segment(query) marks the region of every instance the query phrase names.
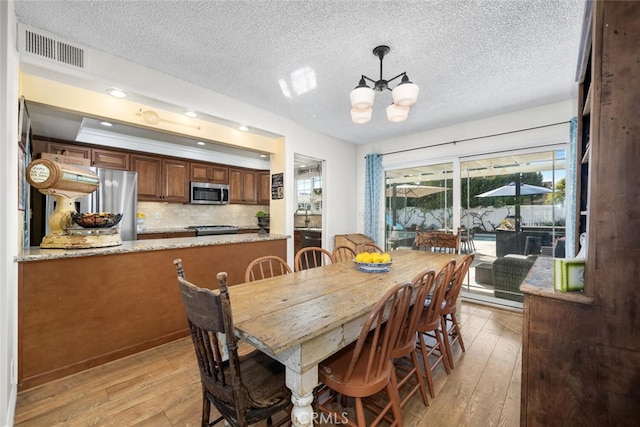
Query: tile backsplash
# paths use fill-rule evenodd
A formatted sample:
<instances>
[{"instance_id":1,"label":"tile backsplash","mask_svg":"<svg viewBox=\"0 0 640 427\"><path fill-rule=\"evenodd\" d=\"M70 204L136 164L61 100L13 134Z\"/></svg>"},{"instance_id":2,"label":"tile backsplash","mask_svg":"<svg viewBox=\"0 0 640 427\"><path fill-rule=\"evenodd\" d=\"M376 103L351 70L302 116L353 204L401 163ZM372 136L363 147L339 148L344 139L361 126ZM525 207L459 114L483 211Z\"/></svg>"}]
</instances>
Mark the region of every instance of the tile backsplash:
<instances>
[{"instance_id":1,"label":"tile backsplash","mask_svg":"<svg viewBox=\"0 0 640 427\"><path fill-rule=\"evenodd\" d=\"M269 207L260 205L247 205L231 204L219 206L215 205L197 205L156 202L138 202L138 213L143 213L145 216L143 228L150 229L177 228L198 225L234 225L242 228L247 227L257 227L256 213L261 210L268 212Z\"/></svg>"}]
</instances>

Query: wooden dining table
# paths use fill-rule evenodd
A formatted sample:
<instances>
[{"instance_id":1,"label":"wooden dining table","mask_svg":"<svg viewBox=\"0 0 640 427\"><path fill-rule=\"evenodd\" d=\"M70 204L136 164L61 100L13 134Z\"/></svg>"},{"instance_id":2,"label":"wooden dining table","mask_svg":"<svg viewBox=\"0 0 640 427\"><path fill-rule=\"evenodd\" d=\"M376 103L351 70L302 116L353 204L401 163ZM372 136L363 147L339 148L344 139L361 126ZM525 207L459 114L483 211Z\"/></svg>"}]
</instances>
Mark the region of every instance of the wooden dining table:
<instances>
[{"instance_id":1,"label":"wooden dining table","mask_svg":"<svg viewBox=\"0 0 640 427\"><path fill-rule=\"evenodd\" d=\"M291 417L293 426L313 426L314 416L312 406L314 389L318 384L318 364L325 359L357 339L366 318L373 307L388 289L395 284L412 280L415 275L426 269L438 270L440 266L452 259L460 259L462 255L405 250L391 251L393 262L388 273L369 273L357 271L353 262L339 263L229 287L236 335L286 366L286 385L291 390L293 407Z\"/></svg>"}]
</instances>

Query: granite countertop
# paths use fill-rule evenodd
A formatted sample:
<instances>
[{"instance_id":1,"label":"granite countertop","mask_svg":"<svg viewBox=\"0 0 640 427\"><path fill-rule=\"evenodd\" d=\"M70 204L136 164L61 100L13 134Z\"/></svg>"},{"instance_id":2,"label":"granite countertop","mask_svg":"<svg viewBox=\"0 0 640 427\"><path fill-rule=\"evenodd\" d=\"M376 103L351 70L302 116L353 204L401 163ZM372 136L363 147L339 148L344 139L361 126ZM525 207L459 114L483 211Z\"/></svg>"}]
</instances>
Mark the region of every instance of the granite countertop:
<instances>
[{"instance_id":1,"label":"granite countertop","mask_svg":"<svg viewBox=\"0 0 640 427\"><path fill-rule=\"evenodd\" d=\"M193 237L189 237L166 239L156 239L129 241L122 242L122 245L104 248L76 249L42 249L38 247L33 247L23 250L23 252L13 259L18 262L38 261L55 259L72 258L127 253L160 250L176 249L192 247L256 242L268 240L279 240L291 238L287 235L247 233L249 234L239 234Z\"/></svg>"},{"instance_id":2,"label":"granite countertop","mask_svg":"<svg viewBox=\"0 0 640 427\"><path fill-rule=\"evenodd\" d=\"M520 286L520 291L526 294L584 304L594 304L594 299L585 295L583 291L562 292L554 290L554 262L552 257L538 256L531 269Z\"/></svg>"}]
</instances>

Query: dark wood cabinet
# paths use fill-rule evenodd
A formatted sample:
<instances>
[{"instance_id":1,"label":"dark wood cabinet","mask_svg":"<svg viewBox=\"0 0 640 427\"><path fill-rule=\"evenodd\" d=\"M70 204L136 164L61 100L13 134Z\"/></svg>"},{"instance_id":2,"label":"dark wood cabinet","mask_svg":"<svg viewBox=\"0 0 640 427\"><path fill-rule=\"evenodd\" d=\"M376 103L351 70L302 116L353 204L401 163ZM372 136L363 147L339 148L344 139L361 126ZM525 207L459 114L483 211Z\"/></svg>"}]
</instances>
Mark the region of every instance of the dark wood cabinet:
<instances>
[{"instance_id":1,"label":"dark wood cabinet","mask_svg":"<svg viewBox=\"0 0 640 427\"><path fill-rule=\"evenodd\" d=\"M230 203L245 204L257 204L258 200L257 181L257 171L254 170L244 169L229 168L230 201Z\"/></svg>"},{"instance_id":2,"label":"dark wood cabinet","mask_svg":"<svg viewBox=\"0 0 640 427\"><path fill-rule=\"evenodd\" d=\"M33 143L33 155L45 152L81 158L90 160L92 166L103 168L134 171L138 173L138 200L183 203L189 203L189 185L190 181L230 184L230 202L241 204L269 204L270 196L270 172L239 168L231 168L220 164L196 162L124 150L116 150L89 145L77 144L34 136Z\"/></svg>"},{"instance_id":3,"label":"dark wood cabinet","mask_svg":"<svg viewBox=\"0 0 640 427\"><path fill-rule=\"evenodd\" d=\"M132 170L138 173L138 200L147 201L155 201L187 203L189 200L189 191L188 186L189 182L188 167L188 162L179 160L165 159L160 157L139 155L132 155L131 160Z\"/></svg>"},{"instance_id":4,"label":"dark wood cabinet","mask_svg":"<svg viewBox=\"0 0 640 427\"><path fill-rule=\"evenodd\" d=\"M260 171L258 174L258 181L259 185L258 194L258 204L263 205L269 205L271 196L271 177L269 171Z\"/></svg>"},{"instance_id":5,"label":"dark wood cabinet","mask_svg":"<svg viewBox=\"0 0 640 427\"><path fill-rule=\"evenodd\" d=\"M196 163L191 162L190 165L190 177L191 181L216 183L225 184L229 184L229 168L225 166L212 164Z\"/></svg>"},{"instance_id":6,"label":"dark wood cabinet","mask_svg":"<svg viewBox=\"0 0 640 427\"><path fill-rule=\"evenodd\" d=\"M196 237L195 231L182 231L178 232L167 232L149 233L137 234L137 240L161 239L169 238L192 237Z\"/></svg>"},{"instance_id":7,"label":"dark wood cabinet","mask_svg":"<svg viewBox=\"0 0 640 427\"><path fill-rule=\"evenodd\" d=\"M157 157L138 155L132 155L131 160L131 165L132 171L137 172L138 176L138 200L145 201L160 201L162 198L161 184L162 176L162 159Z\"/></svg>"},{"instance_id":8,"label":"dark wood cabinet","mask_svg":"<svg viewBox=\"0 0 640 427\"><path fill-rule=\"evenodd\" d=\"M92 166L103 168L128 171L130 168L130 154L126 152L121 151L93 148L91 151Z\"/></svg>"},{"instance_id":9,"label":"dark wood cabinet","mask_svg":"<svg viewBox=\"0 0 640 427\"><path fill-rule=\"evenodd\" d=\"M640 206L637 199L640 175L634 172L640 161L638 114L640 107L640 2L586 1L578 112L577 155L577 182L576 205L580 220L575 231L587 233L587 251L584 273L584 291L562 293L551 290L525 293L523 323L521 426L556 425L568 419L572 425L633 425L637 417L640 363L637 278L640 274L638 230L640 226ZM546 260L539 258L532 269L543 270L539 275L524 280L533 283L553 283L553 263L547 260L548 268L538 269Z\"/></svg>"},{"instance_id":10,"label":"dark wood cabinet","mask_svg":"<svg viewBox=\"0 0 640 427\"><path fill-rule=\"evenodd\" d=\"M188 162L184 161L162 159L162 200L168 202L174 202L189 203L189 175Z\"/></svg>"},{"instance_id":11,"label":"dark wood cabinet","mask_svg":"<svg viewBox=\"0 0 640 427\"><path fill-rule=\"evenodd\" d=\"M87 159L91 159L91 148L76 145L53 142L49 142L47 146L47 152L52 154L56 154L82 158Z\"/></svg>"}]
</instances>

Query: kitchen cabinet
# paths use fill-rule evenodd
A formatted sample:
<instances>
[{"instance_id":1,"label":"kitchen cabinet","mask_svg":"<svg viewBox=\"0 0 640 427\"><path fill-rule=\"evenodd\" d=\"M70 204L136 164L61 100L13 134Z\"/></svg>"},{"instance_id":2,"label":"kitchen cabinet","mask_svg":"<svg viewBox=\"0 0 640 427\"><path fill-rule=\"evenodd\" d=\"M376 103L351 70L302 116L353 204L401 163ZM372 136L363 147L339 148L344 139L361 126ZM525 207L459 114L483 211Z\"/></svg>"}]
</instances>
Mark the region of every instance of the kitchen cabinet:
<instances>
[{"instance_id":1,"label":"kitchen cabinet","mask_svg":"<svg viewBox=\"0 0 640 427\"><path fill-rule=\"evenodd\" d=\"M256 170L243 169L229 168L230 202L230 203L245 204L257 204L258 200L257 181L257 176L258 174Z\"/></svg>"},{"instance_id":2,"label":"kitchen cabinet","mask_svg":"<svg viewBox=\"0 0 640 427\"><path fill-rule=\"evenodd\" d=\"M207 182L225 184L229 184L229 168L221 165L198 163L190 163L190 177L191 181L202 182Z\"/></svg>"},{"instance_id":3,"label":"kitchen cabinet","mask_svg":"<svg viewBox=\"0 0 640 427\"><path fill-rule=\"evenodd\" d=\"M46 152L53 154L65 155L72 157L77 157L91 160L91 148L87 147L69 144L54 142L50 142L47 144L47 148Z\"/></svg>"},{"instance_id":4,"label":"kitchen cabinet","mask_svg":"<svg viewBox=\"0 0 640 427\"><path fill-rule=\"evenodd\" d=\"M294 230L294 240L293 238L294 246L294 256L302 247L302 231L300 230Z\"/></svg>"},{"instance_id":5,"label":"kitchen cabinet","mask_svg":"<svg viewBox=\"0 0 640 427\"><path fill-rule=\"evenodd\" d=\"M139 155L132 155L131 160L131 164L132 170L138 173L138 200L145 201L155 201L187 203L189 200L189 187L188 162L184 161L169 159L164 159L160 157Z\"/></svg>"},{"instance_id":6,"label":"kitchen cabinet","mask_svg":"<svg viewBox=\"0 0 640 427\"><path fill-rule=\"evenodd\" d=\"M145 201L160 201L162 196L161 187L162 163L162 158L138 155L132 155L131 162L132 171L137 172L138 176L138 181L137 185L138 189L138 200Z\"/></svg>"},{"instance_id":7,"label":"kitchen cabinet","mask_svg":"<svg viewBox=\"0 0 640 427\"><path fill-rule=\"evenodd\" d=\"M91 151L92 166L99 168L103 168L128 171L130 167L130 154L126 152L122 151L110 150L98 148L93 148Z\"/></svg>"},{"instance_id":8,"label":"kitchen cabinet","mask_svg":"<svg viewBox=\"0 0 640 427\"><path fill-rule=\"evenodd\" d=\"M196 237L195 231L179 231L181 232L175 231L177 232L167 232L141 233L137 234L137 240L163 239L168 238L192 237Z\"/></svg>"},{"instance_id":9,"label":"kitchen cabinet","mask_svg":"<svg viewBox=\"0 0 640 427\"><path fill-rule=\"evenodd\" d=\"M258 194L258 204L263 205L270 205L271 187L271 177L269 171L260 171L258 174L258 187L259 185Z\"/></svg>"},{"instance_id":10,"label":"kitchen cabinet","mask_svg":"<svg viewBox=\"0 0 640 427\"><path fill-rule=\"evenodd\" d=\"M98 147L92 147L55 141L38 140L34 138L34 155L43 152L81 158L90 160L91 166L119 170L129 170L130 166L130 155L127 151L105 149Z\"/></svg>"},{"instance_id":11,"label":"kitchen cabinet","mask_svg":"<svg viewBox=\"0 0 640 427\"><path fill-rule=\"evenodd\" d=\"M259 229L260 228L243 228L245 229L240 229L238 230L238 234L245 234L258 233ZM267 230L268 232L268 229Z\"/></svg>"},{"instance_id":12,"label":"kitchen cabinet","mask_svg":"<svg viewBox=\"0 0 640 427\"><path fill-rule=\"evenodd\" d=\"M637 202L640 175L633 172L640 162L638 112L640 108L640 63L638 51L640 36L640 2L586 1L578 104L577 157L571 160L576 162L579 187L575 197L581 218L576 231L587 232L587 250L584 272L584 291L558 292L553 291L553 262L540 256L525 280L530 286L521 288L524 293L521 408L520 417L522 426L554 425L570 419L572 425L631 425L637 411L638 373L640 369L640 348L638 344L638 287L636 282L639 272L638 229L640 225L640 206Z\"/></svg>"},{"instance_id":13,"label":"kitchen cabinet","mask_svg":"<svg viewBox=\"0 0 640 427\"><path fill-rule=\"evenodd\" d=\"M270 255L286 258L287 238L253 239L249 238L226 242L199 240L197 245L191 245L187 242L172 248L158 248L155 244L136 243L136 248L122 253L110 253L111 247L103 254L86 251L87 255L76 253L74 257L18 262L18 307L23 308L17 313L20 332L18 339L18 387L20 391L168 342L189 336L189 332L177 284L173 259L181 258L189 280L212 289L218 288L211 272L227 271L229 287L244 282L246 266L255 258Z\"/></svg>"}]
</instances>

